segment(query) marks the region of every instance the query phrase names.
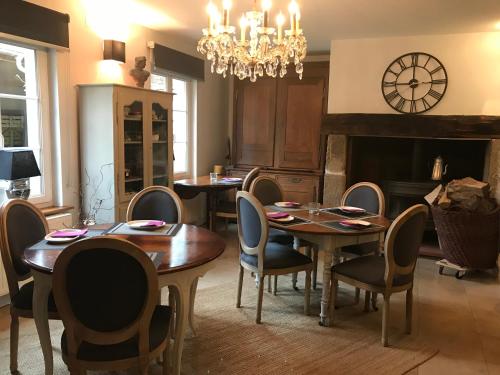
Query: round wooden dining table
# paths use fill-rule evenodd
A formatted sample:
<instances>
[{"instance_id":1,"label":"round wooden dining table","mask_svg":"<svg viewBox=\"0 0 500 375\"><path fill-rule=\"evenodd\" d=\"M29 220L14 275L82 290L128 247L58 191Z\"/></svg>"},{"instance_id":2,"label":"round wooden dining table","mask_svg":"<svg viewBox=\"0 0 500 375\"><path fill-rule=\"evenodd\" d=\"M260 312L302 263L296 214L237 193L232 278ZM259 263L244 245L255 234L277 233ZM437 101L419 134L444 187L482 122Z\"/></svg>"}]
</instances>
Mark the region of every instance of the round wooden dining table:
<instances>
[{"instance_id":1,"label":"round wooden dining table","mask_svg":"<svg viewBox=\"0 0 500 375\"><path fill-rule=\"evenodd\" d=\"M194 178L174 181L174 189L181 198L187 199L191 199L203 192L207 194L207 225L210 230L215 231L215 224L217 209L217 194L222 191L233 189L241 188L242 184L242 180L226 181L224 176L219 176L216 183L210 180L210 176L199 176Z\"/></svg>"},{"instance_id":2,"label":"round wooden dining table","mask_svg":"<svg viewBox=\"0 0 500 375\"><path fill-rule=\"evenodd\" d=\"M320 210L319 214L312 214L306 209L301 208L291 209L278 208L275 206L265 206L266 211L284 211L297 218L302 221L288 225L269 220L270 226L290 233L295 237L294 246L297 250L300 243L300 239L304 240L318 247L320 251L324 251L323 278L323 284L321 302L320 325L325 326L329 326L330 291L331 283L331 271L332 265L339 263L341 254L342 247L351 245L379 241L383 247L385 232L391 223L387 218L378 215L372 214L362 220L369 221L372 225L365 229L356 230L354 229L341 229L337 226L331 224L348 218L336 214ZM294 287L296 283L296 274L293 278Z\"/></svg>"},{"instance_id":3,"label":"round wooden dining table","mask_svg":"<svg viewBox=\"0 0 500 375\"><path fill-rule=\"evenodd\" d=\"M176 235L129 235L105 234L113 225L94 226L88 233L88 237L103 235L115 238L125 239L137 245L147 253L158 255L157 262L152 262L156 264L160 288L168 287L170 296L175 299L175 331L171 335L174 339L173 351L171 356L173 374L180 374L182 354L186 330L189 323L194 334L193 320L193 308L198 279L215 266L215 260L225 251L225 242L220 236L203 228L191 225L178 224ZM33 309L34 318L41 345L45 363L45 375L53 375L53 361L51 341L48 320L47 302L52 288L52 271L57 258L67 245L52 245L43 240L23 251L25 262L31 267L34 280Z\"/></svg>"}]
</instances>

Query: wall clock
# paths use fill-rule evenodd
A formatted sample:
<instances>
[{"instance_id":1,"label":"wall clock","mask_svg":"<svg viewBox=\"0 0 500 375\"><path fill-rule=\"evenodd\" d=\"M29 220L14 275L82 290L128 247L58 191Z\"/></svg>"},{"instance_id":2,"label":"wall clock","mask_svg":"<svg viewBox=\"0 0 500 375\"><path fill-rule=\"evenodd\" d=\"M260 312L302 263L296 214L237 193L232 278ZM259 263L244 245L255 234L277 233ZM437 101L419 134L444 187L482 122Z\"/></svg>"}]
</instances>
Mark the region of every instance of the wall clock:
<instances>
[{"instance_id":1,"label":"wall clock","mask_svg":"<svg viewBox=\"0 0 500 375\"><path fill-rule=\"evenodd\" d=\"M388 67L383 76L381 87L385 100L392 108L401 113L412 113L414 114L426 112L435 106L442 98L446 92L448 79L446 71L441 62L435 57L427 53L415 52L403 55L394 60Z\"/></svg>"}]
</instances>

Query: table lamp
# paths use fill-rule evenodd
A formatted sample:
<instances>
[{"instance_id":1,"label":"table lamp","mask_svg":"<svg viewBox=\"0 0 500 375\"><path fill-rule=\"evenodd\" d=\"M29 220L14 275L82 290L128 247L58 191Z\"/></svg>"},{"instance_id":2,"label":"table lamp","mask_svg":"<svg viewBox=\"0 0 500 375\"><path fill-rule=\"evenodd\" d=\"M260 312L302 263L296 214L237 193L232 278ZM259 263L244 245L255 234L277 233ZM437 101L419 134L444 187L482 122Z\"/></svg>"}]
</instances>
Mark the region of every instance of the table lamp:
<instances>
[{"instance_id":1,"label":"table lamp","mask_svg":"<svg viewBox=\"0 0 500 375\"><path fill-rule=\"evenodd\" d=\"M9 186L5 193L9 199L16 198L28 199L30 192L30 187L29 178L39 176L41 175L32 150L23 148L0 149L0 180L5 180L9 181Z\"/></svg>"}]
</instances>

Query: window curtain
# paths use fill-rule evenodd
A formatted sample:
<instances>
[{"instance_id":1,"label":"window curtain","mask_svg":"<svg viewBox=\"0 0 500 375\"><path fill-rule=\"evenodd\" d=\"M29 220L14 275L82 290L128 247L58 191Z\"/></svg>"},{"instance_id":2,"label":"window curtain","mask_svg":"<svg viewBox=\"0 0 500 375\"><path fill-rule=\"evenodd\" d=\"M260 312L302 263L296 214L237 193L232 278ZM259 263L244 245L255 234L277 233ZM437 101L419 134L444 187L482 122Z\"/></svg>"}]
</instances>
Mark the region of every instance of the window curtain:
<instances>
[{"instance_id":1,"label":"window curtain","mask_svg":"<svg viewBox=\"0 0 500 375\"><path fill-rule=\"evenodd\" d=\"M58 47L69 48L69 31L68 25L70 20L68 15L21 0L0 0L0 33L8 34L53 45Z\"/></svg>"},{"instance_id":2,"label":"window curtain","mask_svg":"<svg viewBox=\"0 0 500 375\"><path fill-rule=\"evenodd\" d=\"M153 51L153 60L154 68L156 69L174 73L200 81L204 81L204 60L192 56L155 43Z\"/></svg>"}]
</instances>

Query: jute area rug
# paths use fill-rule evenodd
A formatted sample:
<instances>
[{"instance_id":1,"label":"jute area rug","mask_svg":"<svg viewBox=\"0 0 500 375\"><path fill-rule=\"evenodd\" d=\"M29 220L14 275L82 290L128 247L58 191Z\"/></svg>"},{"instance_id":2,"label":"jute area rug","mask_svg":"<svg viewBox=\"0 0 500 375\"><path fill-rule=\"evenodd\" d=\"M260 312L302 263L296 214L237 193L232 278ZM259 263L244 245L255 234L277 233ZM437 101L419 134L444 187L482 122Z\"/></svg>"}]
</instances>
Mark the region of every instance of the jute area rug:
<instances>
[{"instance_id":1,"label":"jute area rug","mask_svg":"<svg viewBox=\"0 0 500 375\"><path fill-rule=\"evenodd\" d=\"M290 277L280 277L279 290L277 297L265 292L261 325L254 324L257 292L252 279L246 275L243 288L242 309L235 308L236 286L230 284L200 290L197 296L196 310L197 336L186 339L183 357L182 374L367 374L374 375L403 374L431 358L438 352L414 335L404 335L403 299L395 299L391 326L390 347L385 348L380 344L381 312L362 313L362 305L348 306L336 310L335 327L325 328L318 325L319 306L321 290L312 292L311 316L303 315L303 290L297 291L290 288ZM43 360L34 324L31 320L23 320L21 324L19 358L19 369L21 374L43 374ZM60 355L59 342L62 329L60 322L51 322L52 339L54 347L55 375L68 373ZM9 374L9 333L5 326L0 332L0 374ZM352 290L342 291L340 300L347 304L352 302ZM161 368L156 364L151 364L150 374L161 374ZM135 374L136 370L130 370L129 374Z\"/></svg>"}]
</instances>

